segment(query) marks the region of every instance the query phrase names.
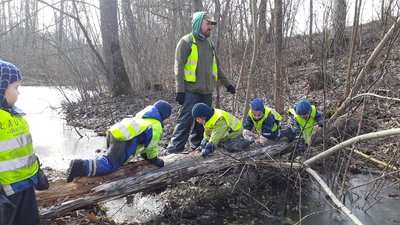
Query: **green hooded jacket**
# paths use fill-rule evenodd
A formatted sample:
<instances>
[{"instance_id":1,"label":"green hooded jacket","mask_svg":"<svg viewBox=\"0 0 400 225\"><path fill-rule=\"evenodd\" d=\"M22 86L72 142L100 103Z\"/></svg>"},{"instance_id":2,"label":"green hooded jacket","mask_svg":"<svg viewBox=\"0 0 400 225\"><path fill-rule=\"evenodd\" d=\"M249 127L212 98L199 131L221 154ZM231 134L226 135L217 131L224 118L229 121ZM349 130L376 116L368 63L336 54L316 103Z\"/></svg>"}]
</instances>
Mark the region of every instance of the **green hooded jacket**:
<instances>
[{"instance_id":1,"label":"green hooded jacket","mask_svg":"<svg viewBox=\"0 0 400 225\"><path fill-rule=\"evenodd\" d=\"M212 72L213 50L212 41L207 40L200 32L202 22L205 12L197 12L193 14L192 21L192 33L188 34L181 38L177 45L175 53L175 63L174 67L176 79L176 92L184 92L188 91L203 94L212 94L215 82ZM196 82L193 83L184 81L184 67L191 52L192 38L195 35L198 52L198 60L196 72ZM220 66L219 60L217 55L218 78L226 88L231 83L229 82Z\"/></svg>"}]
</instances>

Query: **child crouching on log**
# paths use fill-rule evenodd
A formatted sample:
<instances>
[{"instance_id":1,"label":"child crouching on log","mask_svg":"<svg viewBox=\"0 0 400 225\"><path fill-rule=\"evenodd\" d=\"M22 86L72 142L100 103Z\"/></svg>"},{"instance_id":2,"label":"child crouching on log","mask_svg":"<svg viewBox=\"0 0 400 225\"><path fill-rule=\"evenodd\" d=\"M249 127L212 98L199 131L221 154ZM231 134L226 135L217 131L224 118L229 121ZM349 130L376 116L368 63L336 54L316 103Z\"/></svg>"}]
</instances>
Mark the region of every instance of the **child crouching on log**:
<instances>
[{"instance_id":1,"label":"child crouching on log","mask_svg":"<svg viewBox=\"0 0 400 225\"><path fill-rule=\"evenodd\" d=\"M71 161L67 174L67 182L72 182L75 177L90 176L96 176L105 175L115 171L119 168L132 156L136 156L140 154L142 158L159 167L164 167L164 161L158 157L158 152L159 142L162 136L163 130L163 126L167 123L172 111L171 105L167 101L159 100L153 105L147 107L138 113L132 118L126 118L111 127L107 132L107 155L94 159L85 160L83 159L76 159Z\"/></svg>"}]
</instances>

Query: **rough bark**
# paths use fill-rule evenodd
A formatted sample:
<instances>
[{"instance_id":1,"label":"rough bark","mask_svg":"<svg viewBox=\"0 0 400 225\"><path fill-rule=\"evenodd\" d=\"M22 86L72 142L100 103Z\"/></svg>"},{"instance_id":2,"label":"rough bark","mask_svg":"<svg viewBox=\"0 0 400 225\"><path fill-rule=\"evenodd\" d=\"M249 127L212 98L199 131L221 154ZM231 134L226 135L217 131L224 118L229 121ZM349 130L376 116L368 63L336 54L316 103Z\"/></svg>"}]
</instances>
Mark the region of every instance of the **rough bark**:
<instances>
[{"instance_id":1,"label":"rough bark","mask_svg":"<svg viewBox=\"0 0 400 225\"><path fill-rule=\"evenodd\" d=\"M49 190L37 193L38 206L42 208L41 215L44 218L54 218L70 211L96 204L99 202L117 198L143 191L150 191L193 177L225 169L235 165L244 163L248 160L261 159L285 153L291 147L286 143L278 143L278 144L252 150L247 152L229 153L219 150L211 157L204 159L197 151L187 155L181 154L174 154L163 157L166 166L160 169L143 161L131 163L127 165L115 172L106 176L96 177L84 177L74 179L74 182L68 183L64 180L58 180L51 183Z\"/></svg>"},{"instance_id":2,"label":"rough bark","mask_svg":"<svg viewBox=\"0 0 400 225\"><path fill-rule=\"evenodd\" d=\"M106 76L111 93L116 96L123 94L129 94L133 92L125 67L120 46L119 40L118 29L118 20L117 16L118 8L118 0L100 0L100 8L101 32L103 44L103 53L105 64L107 68Z\"/></svg>"},{"instance_id":3,"label":"rough bark","mask_svg":"<svg viewBox=\"0 0 400 225\"><path fill-rule=\"evenodd\" d=\"M283 61L282 52L283 44L282 21L283 20L282 15L282 0L275 0L274 19L274 30L275 40L274 38L275 44L274 51L275 63L274 86L274 96L275 108L281 115L284 111L283 92L284 94L283 88L284 90L283 82L284 76Z\"/></svg>"}]
</instances>

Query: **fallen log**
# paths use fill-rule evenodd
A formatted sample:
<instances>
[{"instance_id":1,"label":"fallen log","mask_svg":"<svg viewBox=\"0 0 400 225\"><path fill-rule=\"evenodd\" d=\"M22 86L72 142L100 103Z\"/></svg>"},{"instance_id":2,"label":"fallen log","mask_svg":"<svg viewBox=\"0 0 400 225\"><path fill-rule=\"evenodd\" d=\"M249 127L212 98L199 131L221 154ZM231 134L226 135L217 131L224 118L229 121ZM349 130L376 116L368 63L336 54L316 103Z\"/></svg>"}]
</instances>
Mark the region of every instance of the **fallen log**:
<instances>
[{"instance_id":1,"label":"fallen log","mask_svg":"<svg viewBox=\"0 0 400 225\"><path fill-rule=\"evenodd\" d=\"M104 201L119 198L131 194L144 191L151 191L196 176L225 169L235 165L244 163L249 160L262 159L266 158L273 159L272 157L291 151L290 145L285 142L283 142L245 152L231 153L218 149L213 156L204 159L199 152L193 152L189 154L174 154L163 157L166 166L160 169L143 161L131 163L127 165L115 172L106 176L96 177L89 177L75 178L74 182L68 183L64 180L58 180L50 184L51 188L49 190L37 193L37 198L42 218L54 218L60 216L65 213L99 203Z\"/></svg>"}]
</instances>

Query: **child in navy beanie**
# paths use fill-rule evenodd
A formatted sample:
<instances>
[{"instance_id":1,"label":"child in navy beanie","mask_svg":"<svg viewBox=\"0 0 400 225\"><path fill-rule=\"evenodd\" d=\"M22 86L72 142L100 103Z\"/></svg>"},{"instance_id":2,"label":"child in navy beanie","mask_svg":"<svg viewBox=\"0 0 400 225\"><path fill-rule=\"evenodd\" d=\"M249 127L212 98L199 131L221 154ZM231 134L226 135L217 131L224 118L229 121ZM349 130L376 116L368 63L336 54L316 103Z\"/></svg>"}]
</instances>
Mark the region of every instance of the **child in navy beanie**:
<instances>
[{"instance_id":1,"label":"child in navy beanie","mask_svg":"<svg viewBox=\"0 0 400 225\"><path fill-rule=\"evenodd\" d=\"M17 67L10 63L0 60L0 141L9 144L0 145L0 158L4 168L1 168L0 185L0 224L40 224L40 220L37 205L35 191L35 187L38 182L38 177L39 165L32 144L32 138L30 132L29 125L22 115L15 110L15 104L18 99L19 92L18 89L22 77L20 72Z\"/></svg>"},{"instance_id":2,"label":"child in navy beanie","mask_svg":"<svg viewBox=\"0 0 400 225\"><path fill-rule=\"evenodd\" d=\"M20 81L22 80L22 76L18 68L16 67L12 64L11 63L0 60L0 108L7 111L15 105L11 105L8 103L5 95L6 90L9 86L15 82Z\"/></svg>"},{"instance_id":3,"label":"child in navy beanie","mask_svg":"<svg viewBox=\"0 0 400 225\"><path fill-rule=\"evenodd\" d=\"M223 147L232 152L249 149L249 143L243 139L241 134L243 129L241 121L234 116L230 113L223 110L210 107L203 103L198 103L193 106L192 111L192 115L196 121L204 126L204 137L200 145L202 157L206 157L215 151L217 145L222 144Z\"/></svg>"},{"instance_id":4,"label":"child in navy beanie","mask_svg":"<svg viewBox=\"0 0 400 225\"><path fill-rule=\"evenodd\" d=\"M121 167L129 160L131 156L140 156L150 163L160 168L164 166L164 161L159 156L159 143L162 137L164 123L167 123L172 111L171 105L167 101L160 100L152 105L148 106L139 112L132 118L126 118L119 122L111 126L107 132L107 154L93 159L76 159L71 161L67 174L67 182L72 182L75 177L92 176L99 176L108 174L117 170Z\"/></svg>"},{"instance_id":5,"label":"child in navy beanie","mask_svg":"<svg viewBox=\"0 0 400 225\"><path fill-rule=\"evenodd\" d=\"M283 117L277 112L275 110L264 105L261 98L255 98L252 102L251 106L251 110L249 110L247 118L244 124L243 136L247 141L253 142L253 136L255 136L252 131L254 129L259 136L259 143L263 145L267 144L268 139L276 141L283 137L287 138L289 142L294 141L294 136L291 131L291 129L280 129L279 124Z\"/></svg>"}]
</instances>

